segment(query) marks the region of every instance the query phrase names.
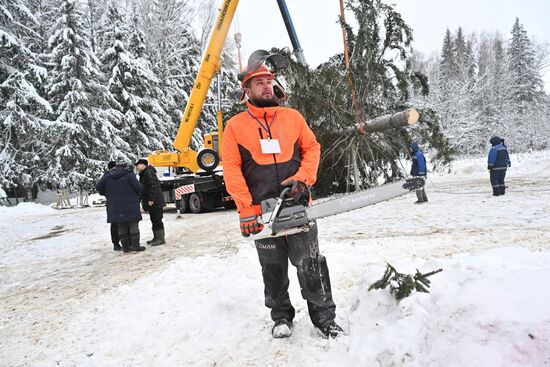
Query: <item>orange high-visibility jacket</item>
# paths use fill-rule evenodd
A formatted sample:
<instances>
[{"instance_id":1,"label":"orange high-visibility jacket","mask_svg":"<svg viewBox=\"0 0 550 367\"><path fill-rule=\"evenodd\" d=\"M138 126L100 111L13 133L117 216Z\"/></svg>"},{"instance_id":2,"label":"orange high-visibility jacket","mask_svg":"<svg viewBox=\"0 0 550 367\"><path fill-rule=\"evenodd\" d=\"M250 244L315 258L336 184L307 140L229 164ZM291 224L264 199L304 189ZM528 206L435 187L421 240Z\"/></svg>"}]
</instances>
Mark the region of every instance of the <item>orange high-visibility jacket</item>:
<instances>
[{"instance_id":1,"label":"orange high-visibility jacket","mask_svg":"<svg viewBox=\"0 0 550 367\"><path fill-rule=\"evenodd\" d=\"M247 101L248 110L240 113L230 119L224 132L221 152L223 163L224 177L227 190L233 198L239 211L244 207L260 204L262 200L278 196L282 189L280 183L287 179L297 179L311 186L316 182L320 156L320 145L303 117L297 110L280 106L262 108L254 106ZM277 139L280 147L280 153L262 153L260 139Z\"/></svg>"}]
</instances>

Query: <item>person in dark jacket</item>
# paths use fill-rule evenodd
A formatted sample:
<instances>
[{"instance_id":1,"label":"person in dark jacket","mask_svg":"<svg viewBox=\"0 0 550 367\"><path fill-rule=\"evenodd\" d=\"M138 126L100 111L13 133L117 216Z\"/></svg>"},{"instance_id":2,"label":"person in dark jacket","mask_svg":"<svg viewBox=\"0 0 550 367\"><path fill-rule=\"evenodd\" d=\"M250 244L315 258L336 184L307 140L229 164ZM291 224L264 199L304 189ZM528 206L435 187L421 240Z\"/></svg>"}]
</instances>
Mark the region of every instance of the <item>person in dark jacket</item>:
<instances>
[{"instance_id":1,"label":"person in dark jacket","mask_svg":"<svg viewBox=\"0 0 550 367\"><path fill-rule=\"evenodd\" d=\"M123 253L142 251L146 248L140 245L139 222L142 218L139 207L139 195L142 190L142 186L136 177L134 173L129 171L125 162L118 160L115 167L105 174L97 183L96 188L100 194L105 196L107 200L107 223L116 223L118 228L118 234L122 248Z\"/></svg>"},{"instance_id":2,"label":"person in dark jacket","mask_svg":"<svg viewBox=\"0 0 550 367\"><path fill-rule=\"evenodd\" d=\"M121 251L122 249L119 238L118 233L118 228L117 223L113 222L112 222L110 226L110 233L114 251ZM104 173L106 174L114 168L116 167L116 162L114 161L109 161L107 165L107 171Z\"/></svg>"},{"instance_id":3,"label":"person in dark jacket","mask_svg":"<svg viewBox=\"0 0 550 367\"><path fill-rule=\"evenodd\" d=\"M426 160L424 155L419 149L418 144L413 142L409 147L409 153L412 159L412 166L410 172L411 176L418 176L427 177L427 169ZM428 201L428 199L424 187L420 188L422 189L416 190L417 200L415 203L423 203Z\"/></svg>"},{"instance_id":4,"label":"person in dark jacket","mask_svg":"<svg viewBox=\"0 0 550 367\"><path fill-rule=\"evenodd\" d=\"M142 206L145 212L149 212L154 237L146 243L153 246L165 244L165 231L162 219L163 217L163 207L165 206L165 202L156 170L153 166L148 165L148 161L145 159L139 159L135 164L139 172L140 182L144 186L141 195Z\"/></svg>"},{"instance_id":5,"label":"person in dark jacket","mask_svg":"<svg viewBox=\"0 0 550 367\"><path fill-rule=\"evenodd\" d=\"M505 179L507 168L511 167L511 163L506 146L503 143L503 139L497 136L493 136L490 140L492 146L489 151L488 158L488 164L487 168L490 172L490 180L492 187L494 196L504 195L506 186L504 181Z\"/></svg>"}]
</instances>

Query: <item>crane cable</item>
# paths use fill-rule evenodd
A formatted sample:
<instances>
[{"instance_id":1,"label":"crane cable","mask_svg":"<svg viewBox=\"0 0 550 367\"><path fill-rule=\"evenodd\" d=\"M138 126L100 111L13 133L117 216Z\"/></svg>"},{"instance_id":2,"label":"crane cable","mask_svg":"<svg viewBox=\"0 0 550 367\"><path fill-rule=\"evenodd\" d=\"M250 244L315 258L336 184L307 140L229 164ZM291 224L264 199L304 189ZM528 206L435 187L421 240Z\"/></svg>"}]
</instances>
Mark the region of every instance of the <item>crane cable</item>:
<instances>
[{"instance_id":1,"label":"crane cable","mask_svg":"<svg viewBox=\"0 0 550 367\"><path fill-rule=\"evenodd\" d=\"M239 69L239 73L243 71L242 59L241 54L241 47L242 35L239 30L240 30L238 15L238 10L235 11L233 26L234 32L234 37L235 45L237 49L237 53Z\"/></svg>"}]
</instances>

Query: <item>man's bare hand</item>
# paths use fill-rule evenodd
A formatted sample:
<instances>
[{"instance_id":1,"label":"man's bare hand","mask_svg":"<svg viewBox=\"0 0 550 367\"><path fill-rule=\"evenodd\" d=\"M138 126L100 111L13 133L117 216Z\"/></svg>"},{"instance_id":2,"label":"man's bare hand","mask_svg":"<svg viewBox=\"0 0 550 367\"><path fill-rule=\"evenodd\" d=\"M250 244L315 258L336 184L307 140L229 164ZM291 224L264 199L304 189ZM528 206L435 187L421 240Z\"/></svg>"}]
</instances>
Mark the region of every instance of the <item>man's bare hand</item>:
<instances>
[{"instance_id":1,"label":"man's bare hand","mask_svg":"<svg viewBox=\"0 0 550 367\"><path fill-rule=\"evenodd\" d=\"M146 203L150 206L153 206L154 205L154 201L149 201Z\"/></svg>"}]
</instances>

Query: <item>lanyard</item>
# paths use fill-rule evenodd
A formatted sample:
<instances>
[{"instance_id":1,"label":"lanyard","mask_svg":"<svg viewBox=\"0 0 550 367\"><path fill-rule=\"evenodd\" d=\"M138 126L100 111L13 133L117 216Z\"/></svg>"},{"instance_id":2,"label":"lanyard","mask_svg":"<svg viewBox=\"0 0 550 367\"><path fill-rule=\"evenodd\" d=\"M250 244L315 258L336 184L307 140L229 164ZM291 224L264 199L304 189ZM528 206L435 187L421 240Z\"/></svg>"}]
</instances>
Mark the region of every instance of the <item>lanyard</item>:
<instances>
[{"instance_id":1,"label":"lanyard","mask_svg":"<svg viewBox=\"0 0 550 367\"><path fill-rule=\"evenodd\" d=\"M277 111L276 110L271 121L267 127L263 125L261 121L253 115L251 114L249 110L247 110L247 112L267 133L269 138L271 138L270 129L275 119Z\"/></svg>"}]
</instances>

